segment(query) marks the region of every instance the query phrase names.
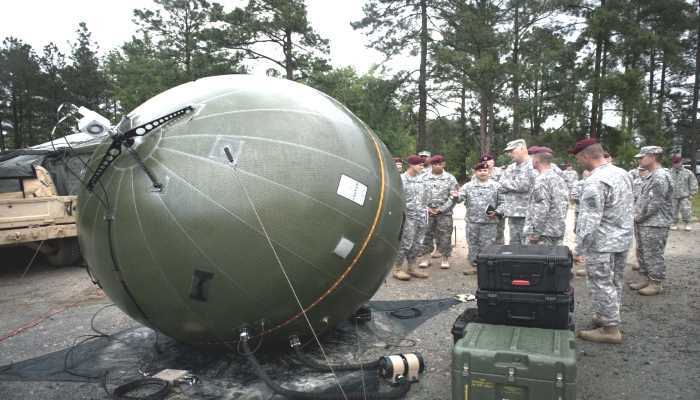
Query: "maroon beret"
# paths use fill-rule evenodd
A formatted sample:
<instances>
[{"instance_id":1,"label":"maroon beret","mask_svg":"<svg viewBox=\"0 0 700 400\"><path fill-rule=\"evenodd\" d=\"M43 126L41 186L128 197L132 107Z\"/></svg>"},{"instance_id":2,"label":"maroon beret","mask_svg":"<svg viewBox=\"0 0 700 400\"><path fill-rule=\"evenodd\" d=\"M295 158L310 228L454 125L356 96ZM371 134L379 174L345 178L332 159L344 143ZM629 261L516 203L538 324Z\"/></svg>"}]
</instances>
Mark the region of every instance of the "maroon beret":
<instances>
[{"instance_id":1,"label":"maroon beret","mask_svg":"<svg viewBox=\"0 0 700 400\"><path fill-rule=\"evenodd\" d=\"M549 148L544 146L533 146L528 149L528 152L530 155L547 153L551 155L553 153L552 149Z\"/></svg>"},{"instance_id":2,"label":"maroon beret","mask_svg":"<svg viewBox=\"0 0 700 400\"><path fill-rule=\"evenodd\" d=\"M494 160L494 157L490 154L485 154L480 157L479 162L485 162L487 161Z\"/></svg>"},{"instance_id":3,"label":"maroon beret","mask_svg":"<svg viewBox=\"0 0 700 400\"><path fill-rule=\"evenodd\" d=\"M406 160L409 165L419 165L423 164L423 158L417 155L409 155Z\"/></svg>"},{"instance_id":4,"label":"maroon beret","mask_svg":"<svg viewBox=\"0 0 700 400\"><path fill-rule=\"evenodd\" d=\"M430 163L433 164L438 164L444 162L444 157L441 155L435 155L430 159Z\"/></svg>"},{"instance_id":5,"label":"maroon beret","mask_svg":"<svg viewBox=\"0 0 700 400\"><path fill-rule=\"evenodd\" d=\"M482 169L486 169L490 168L487 166L489 165L484 162L479 162L473 166L475 171Z\"/></svg>"},{"instance_id":6,"label":"maroon beret","mask_svg":"<svg viewBox=\"0 0 700 400\"><path fill-rule=\"evenodd\" d=\"M682 161L682 157L680 155L676 154L674 155L673 155L671 159L673 164L681 163Z\"/></svg>"},{"instance_id":7,"label":"maroon beret","mask_svg":"<svg viewBox=\"0 0 700 400\"><path fill-rule=\"evenodd\" d=\"M575 155L577 154L586 148L594 144L598 144L598 140L594 138L586 138L588 139L583 139L577 142L576 142L575 146L568 151L571 154Z\"/></svg>"}]
</instances>

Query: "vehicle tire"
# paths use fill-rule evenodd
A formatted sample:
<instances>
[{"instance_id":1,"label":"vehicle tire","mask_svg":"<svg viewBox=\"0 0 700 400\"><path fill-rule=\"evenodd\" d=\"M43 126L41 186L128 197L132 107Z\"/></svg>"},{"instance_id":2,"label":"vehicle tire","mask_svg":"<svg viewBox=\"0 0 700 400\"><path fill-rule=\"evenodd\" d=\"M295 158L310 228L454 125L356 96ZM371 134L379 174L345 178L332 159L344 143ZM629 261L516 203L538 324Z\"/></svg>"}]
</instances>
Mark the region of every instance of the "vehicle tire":
<instances>
[{"instance_id":1,"label":"vehicle tire","mask_svg":"<svg viewBox=\"0 0 700 400\"><path fill-rule=\"evenodd\" d=\"M52 265L57 267L77 264L81 258L81 254L78 239L76 238L66 238L62 239L51 240L51 246L56 249L56 251L45 254L47 261Z\"/></svg>"}]
</instances>

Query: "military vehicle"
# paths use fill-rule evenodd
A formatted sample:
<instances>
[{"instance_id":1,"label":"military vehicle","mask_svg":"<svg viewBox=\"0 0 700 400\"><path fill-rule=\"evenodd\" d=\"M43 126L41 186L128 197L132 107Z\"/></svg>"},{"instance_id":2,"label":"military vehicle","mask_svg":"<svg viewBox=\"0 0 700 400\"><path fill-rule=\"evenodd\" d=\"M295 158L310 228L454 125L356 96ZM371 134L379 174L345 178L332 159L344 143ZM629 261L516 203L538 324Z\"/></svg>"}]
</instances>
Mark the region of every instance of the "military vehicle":
<instances>
[{"instance_id":1,"label":"military vehicle","mask_svg":"<svg viewBox=\"0 0 700 400\"><path fill-rule=\"evenodd\" d=\"M80 132L29 148L0 153L0 247L15 246L25 246L33 248L42 253L50 264L57 266L73 265L80 261L81 256L77 235L76 213L77 209L77 193L80 186L80 174L96 145L100 143L105 133L105 129L98 131L97 127L109 125L109 121L88 110L75 107L75 112L85 116L77 119Z\"/></svg>"},{"instance_id":2,"label":"military vehicle","mask_svg":"<svg viewBox=\"0 0 700 400\"><path fill-rule=\"evenodd\" d=\"M374 295L395 259L404 209L399 176L386 147L367 126L337 101L307 86L287 80L243 75L208 77L178 86L154 97L128 114L98 147L90 161L85 186L79 194L79 236L83 254L93 276L109 297L124 311L137 320L183 342L199 345L237 343L242 328L255 337L278 338L319 334L349 316Z\"/></svg>"}]
</instances>

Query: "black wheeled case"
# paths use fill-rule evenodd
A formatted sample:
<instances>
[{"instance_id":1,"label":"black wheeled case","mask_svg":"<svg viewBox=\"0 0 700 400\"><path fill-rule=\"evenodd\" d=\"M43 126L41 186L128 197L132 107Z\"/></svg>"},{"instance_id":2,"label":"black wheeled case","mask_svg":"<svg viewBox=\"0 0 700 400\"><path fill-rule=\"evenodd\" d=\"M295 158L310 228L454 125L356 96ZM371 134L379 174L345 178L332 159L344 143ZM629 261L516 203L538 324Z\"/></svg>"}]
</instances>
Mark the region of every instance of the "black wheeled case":
<instances>
[{"instance_id":1,"label":"black wheeled case","mask_svg":"<svg viewBox=\"0 0 700 400\"><path fill-rule=\"evenodd\" d=\"M569 289L572 276L573 257L567 246L513 245L490 245L477 255L478 289L494 291L511 291L549 293L565 293Z\"/></svg>"},{"instance_id":2,"label":"black wheeled case","mask_svg":"<svg viewBox=\"0 0 700 400\"><path fill-rule=\"evenodd\" d=\"M572 291L562 294L490 291L478 290L476 294L479 318L482 322L492 324L521 326L554 329L569 329L571 321L571 305L574 300Z\"/></svg>"}]
</instances>

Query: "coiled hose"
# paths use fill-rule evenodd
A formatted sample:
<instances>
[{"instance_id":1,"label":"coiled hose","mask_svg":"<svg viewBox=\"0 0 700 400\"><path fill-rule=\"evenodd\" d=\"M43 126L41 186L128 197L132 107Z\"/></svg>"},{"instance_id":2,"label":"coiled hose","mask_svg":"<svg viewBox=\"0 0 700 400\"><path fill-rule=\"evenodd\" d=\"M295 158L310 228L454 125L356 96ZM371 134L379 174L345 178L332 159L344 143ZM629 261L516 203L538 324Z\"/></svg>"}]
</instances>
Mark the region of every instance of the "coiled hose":
<instances>
[{"instance_id":1,"label":"coiled hose","mask_svg":"<svg viewBox=\"0 0 700 400\"><path fill-rule=\"evenodd\" d=\"M338 399L357 400L372 400L399 399L404 397L410 389L410 383L406 380L402 381L398 387L386 392L346 392L344 397L340 394L327 394L302 392L291 390L284 388L273 381L262 368L254 354L251 350L248 341L248 335L244 333L240 337L240 343L245 356L252 366L255 373L271 390L277 394L295 400L334 400ZM325 369L330 370L329 366L323 366Z\"/></svg>"}]
</instances>

